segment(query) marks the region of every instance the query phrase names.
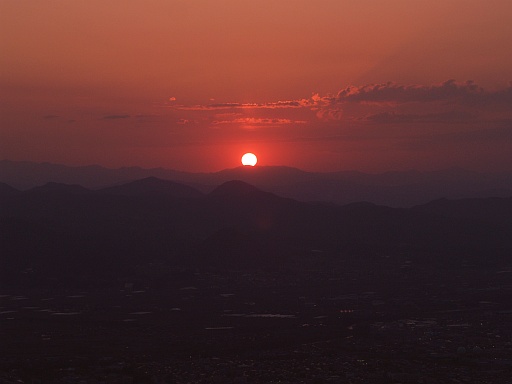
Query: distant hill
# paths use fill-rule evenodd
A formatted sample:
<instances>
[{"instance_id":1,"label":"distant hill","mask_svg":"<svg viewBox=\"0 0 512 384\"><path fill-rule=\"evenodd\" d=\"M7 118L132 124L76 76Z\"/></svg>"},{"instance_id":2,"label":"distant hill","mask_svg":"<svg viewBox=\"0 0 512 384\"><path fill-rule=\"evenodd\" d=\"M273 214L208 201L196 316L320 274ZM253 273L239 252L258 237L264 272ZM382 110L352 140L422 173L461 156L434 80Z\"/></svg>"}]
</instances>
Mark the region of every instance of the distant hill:
<instances>
[{"instance_id":1,"label":"distant hill","mask_svg":"<svg viewBox=\"0 0 512 384\"><path fill-rule=\"evenodd\" d=\"M464 219L475 219L484 220L488 222L510 221L512 217L512 197L504 198L497 198L492 198L480 199L476 198L455 200L443 199L434 200L426 204L413 207L413 210L417 212L426 212L440 216Z\"/></svg>"},{"instance_id":2,"label":"distant hill","mask_svg":"<svg viewBox=\"0 0 512 384\"><path fill-rule=\"evenodd\" d=\"M240 180L234 180L230 181L227 181L216 188L208 194L208 199L215 201L225 201L229 203L233 203L237 201L242 200L244 204L249 202L254 203L257 201L265 201L276 200L283 201L284 199L275 195L275 194L263 191L256 187Z\"/></svg>"},{"instance_id":3,"label":"distant hill","mask_svg":"<svg viewBox=\"0 0 512 384\"><path fill-rule=\"evenodd\" d=\"M34 193L59 193L74 194L78 194L91 193L92 191L86 188L76 184L71 185L69 184L59 183L53 182L49 182L44 185L32 188L27 192Z\"/></svg>"},{"instance_id":4,"label":"distant hill","mask_svg":"<svg viewBox=\"0 0 512 384\"><path fill-rule=\"evenodd\" d=\"M38 163L22 161L18 161L0 160L0 182L4 182L16 188L23 190L51 182L70 184L78 184L91 189L96 189L103 188L145 178L151 176L171 180L180 180L179 175L185 174L179 171L165 170L160 168L150 169L144 169L137 167L126 167L115 169L111 169L96 165L84 166L79 166L75 167L49 163Z\"/></svg>"},{"instance_id":5,"label":"distant hill","mask_svg":"<svg viewBox=\"0 0 512 384\"><path fill-rule=\"evenodd\" d=\"M204 194L189 186L166 180L159 179L155 177L148 177L143 179L134 181L126 184L101 189L99 192L107 194L129 196L157 196L155 195L167 196L177 198L200 198Z\"/></svg>"},{"instance_id":6,"label":"distant hill","mask_svg":"<svg viewBox=\"0 0 512 384\"><path fill-rule=\"evenodd\" d=\"M465 198L506 197L512 196L512 173L506 174L477 173L460 169L451 169L428 172L408 171L373 174L351 171L323 173L303 171L295 168L280 166L239 167L211 173L190 173L160 168L148 169L133 167L110 169L98 166L71 167L46 163L17 162L5 160L0 162L0 181L18 189L24 190L51 182L82 185L86 188L95 190L108 188L151 177L171 181L194 188L195 192L190 189L191 196L197 196L197 190L207 194L223 183L233 180L238 180L248 183L268 192L301 201L322 201L342 205L355 202L366 201L381 205L396 207L410 207L423 204L435 199L446 198L456 199ZM128 187L135 195L137 186Z\"/></svg>"},{"instance_id":7,"label":"distant hill","mask_svg":"<svg viewBox=\"0 0 512 384\"><path fill-rule=\"evenodd\" d=\"M16 189L5 183L0 182L0 199L6 198L13 195L17 194L19 191Z\"/></svg>"}]
</instances>

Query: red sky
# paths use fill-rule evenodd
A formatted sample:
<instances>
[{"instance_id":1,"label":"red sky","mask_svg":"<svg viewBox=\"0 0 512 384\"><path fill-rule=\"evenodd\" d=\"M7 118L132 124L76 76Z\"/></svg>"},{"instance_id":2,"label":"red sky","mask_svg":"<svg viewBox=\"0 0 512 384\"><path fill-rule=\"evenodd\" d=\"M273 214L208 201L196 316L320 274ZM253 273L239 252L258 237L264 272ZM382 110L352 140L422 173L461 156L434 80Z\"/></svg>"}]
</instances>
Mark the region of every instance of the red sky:
<instances>
[{"instance_id":1,"label":"red sky","mask_svg":"<svg viewBox=\"0 0 512 384\"><path fill-rule=\"evenodd\" d=\"M512 170L512 2L508 0L325 0L311 1L169 0L51 1L29 0L1 0L0 11L0 159L40 161L79 165L163 167L191 171L212 171L238 166L242 154L248 150L257 154L261 165L284 165L319 171L344 170L380 171L456 167L489 171Z\"/></svg>"}]
</instances>

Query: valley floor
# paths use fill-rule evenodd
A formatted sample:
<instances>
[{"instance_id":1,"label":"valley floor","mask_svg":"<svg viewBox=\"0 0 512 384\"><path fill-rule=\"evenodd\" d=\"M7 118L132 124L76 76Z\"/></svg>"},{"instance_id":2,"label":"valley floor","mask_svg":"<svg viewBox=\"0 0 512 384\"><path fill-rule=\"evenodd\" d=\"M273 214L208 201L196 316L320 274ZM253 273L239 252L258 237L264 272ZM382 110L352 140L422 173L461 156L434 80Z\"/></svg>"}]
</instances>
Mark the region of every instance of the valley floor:
<instances>
[{"instance_id":1,"label":"valley floor","mask_svg":"<svg viewBox=\"0 0 512 384\"><path fill-rule=\"evenodd\" d=\"M80 289L5 288L0 294L0 383L379 383L508 383L512 374L512 285L509 270L467 266L458 270L434 271L411 262L406 262L394 268L353 269L339 264L272 270L245 271L183 268L149 265L137 280L120 280L108 287Z\"/></svg>"}]
</instances>

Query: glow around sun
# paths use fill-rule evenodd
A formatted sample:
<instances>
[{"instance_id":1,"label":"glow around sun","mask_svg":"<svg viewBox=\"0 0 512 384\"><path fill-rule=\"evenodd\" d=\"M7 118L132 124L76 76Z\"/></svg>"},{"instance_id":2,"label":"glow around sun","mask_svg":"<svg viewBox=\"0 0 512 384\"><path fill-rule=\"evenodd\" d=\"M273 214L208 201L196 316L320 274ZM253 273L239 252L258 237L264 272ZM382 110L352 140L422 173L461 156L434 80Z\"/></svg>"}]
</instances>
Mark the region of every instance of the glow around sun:
<instances>
[{"instance_id":1,"label":"glow around sun","mask_svg":"<svg viewBox=\"0 0 512 384\"><path fill-rule=\"evenodd\" d=\"M257 156L252 153L246 153L242 156L241 161L244 166L255 166L257 162Z\"/></svg>"}]
</instances>

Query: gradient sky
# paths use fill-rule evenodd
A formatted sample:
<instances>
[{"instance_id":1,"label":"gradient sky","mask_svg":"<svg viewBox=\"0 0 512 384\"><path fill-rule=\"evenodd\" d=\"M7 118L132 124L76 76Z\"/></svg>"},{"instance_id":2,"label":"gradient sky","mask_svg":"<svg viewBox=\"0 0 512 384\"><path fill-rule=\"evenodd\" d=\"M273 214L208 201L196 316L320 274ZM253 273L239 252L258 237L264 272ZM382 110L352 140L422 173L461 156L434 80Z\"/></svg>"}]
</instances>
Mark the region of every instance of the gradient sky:
<instances>
[{"instance_id":1,"label":"gradient sky","mask_svg":"<svg viewBox=\"0 0 512 384\"><path fill-rule=\"evenodd\" d=\"M508 0L259 0L100 0L24 0L0 0L0 159L42 161L78 165L163 167L189 171L214 171L240 165L240 156L248 150L257 154L261 165L287 165L315 171L356 170L371 172L411 169L428 170L458 166L481 171L512 171L512 1Z\"/></svg>"}]
</instances>

